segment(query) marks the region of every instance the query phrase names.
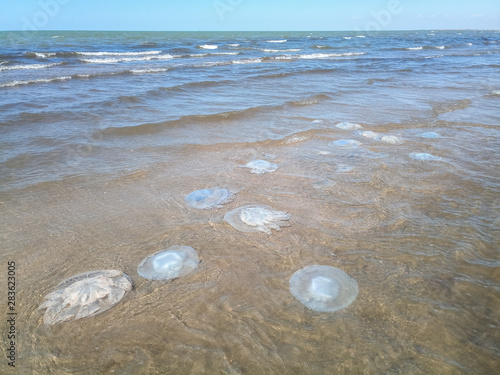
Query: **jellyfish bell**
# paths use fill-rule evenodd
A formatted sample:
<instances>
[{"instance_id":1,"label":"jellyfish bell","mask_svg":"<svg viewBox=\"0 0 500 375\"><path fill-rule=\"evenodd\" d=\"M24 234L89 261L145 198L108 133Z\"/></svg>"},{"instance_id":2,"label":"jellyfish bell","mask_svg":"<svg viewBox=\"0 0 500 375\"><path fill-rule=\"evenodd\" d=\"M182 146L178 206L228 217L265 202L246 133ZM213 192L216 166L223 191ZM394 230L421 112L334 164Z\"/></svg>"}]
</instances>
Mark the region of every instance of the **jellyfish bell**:
<instances>
[{"instance_id":1,"label":"jellyfish bell","mask_svg":"<svg viewBox=\"0 0 500 375\"><path fill-rule=\"evenodd\" d=\"M313 265L304 268L294 273L289 282L291 294L299 301L308 308L315 311L324 312L332 312L346 308L355 300L359 292L358 283L343 271L335 267L319 265Z\"/></svg>"},{"instance_id":2,"label":"jellyfish bell","mask_svg":"<svg viewBox=\"0 0 500 375\"><path fill-rule=\"evenodd\" d=\"M338 128L344 130L362 129L361 125L357 124L358 123L345 122L341 122L341 123L334 125Z\"/></svg>"},{"instance_id":3,"label":"jellyfish bell","mask_svg":"<svg viewBox=\"0 0 500 375\"><path fill-rule=\"evenodd\" d=\"M441 157L426 153L409 153L410 157L416 160L427 161L438 161L442 160Z\"/></svg>"},{"instance_id":4,"label":"jellyfish bell","mask_svg":"<svg viewBox=\"0 0 500 375\"><path fill-rule=\"evenodd\" d=\"M140 276L146 279L153 280L168 280L177 278L191 273L199 265L199 259L197 253L192 247L186 246L174 245L165 250L160 251L145 258L139 265L137 271Z\"/></svg>"},{"instance_id":5,"label":"jellyfish bell","mask_svg":"<svg viewBox=\"0 0 500 375\"><path fill-rule=\"evenodd\" d=\"M223 189L218 187L213 187L211 188L203 189L194 191L186 196L185 199L186 204L191 207L197 209L206 209L221 208L223 204L228 203L231 199L231 193L227 189Z\"/></svg>"},{"instance_id":6,"label":"jellyfish bell","mask_svg":"<svg viewBox=\"0 0 500 375\"><path fill-rule=\"evenodd\" d=\"M417 135L422 138L432 139L441 138L441 137L438 133L434 132L427 132Z\"/></svg>"},{"instance_id":7,"label":"jellyfish bell","mask_svg":"<svg viewBox=\"0 0 500 375\"><path fill-rule=\"evenodd\" d=\"M276 171L279 167L277 164L268 162L268 161L257 159L259 160L253 160L249 162L245 165L240 167L247 168L251 168L250 172L256 174L263 174L268 172L272 172Z\"/></svg>"},{"instance_id":8,"label":"jellyfish bell","mask_svg":"<svg viewBox=\"0 0 500 375\"><path fill-rule=\"evenodd\" d=\"M403 144L404 142L404 140L396 136L392 135L383 135L385 136L381 136L379 139L383 142L391 144ZM377 137L376 139L378 139Z\"/></svg>"},{"instance_id":9,"label":"jellyfish bell","mask_svg":"<svg viewBox=\"0 0 500 375\"><path fill-rule=\"evenodd\" d=\"M354 148L360 146L362 143L356 140L350 139L341 139L343 140L338 140L330 142L329 141L329 146L331 146L343 148Z\"/></svg>"},{"instance_id":10,"label":"jellyfish bell","mask_svg":"<svg viewBox=\"0 0 500 375\"><path fill-rule=\"evenodd\" d=\"M256 205L250 205L246 206L240 207L229 212L224 216L224 220L234 228L242 232L263 232L269 235L271 234L271 229L279 231L282 226L289 226L288 221L290 217L286 212L273 210L270 206Z\"/></svg>"},{"instance_id":11,"label":"jellyfish bell","mask_svg":"<svg viewBox=\"0 0 500 375\"><path fill-rule=\"evenodd\" d=\"M363 137L368 138L374 139L378 137L379 135L373 131L369 130L360 131L360 132L356 134L358 134Z\"/></svg>"},{"instance_id":12,"label":"jellyfish bell","mask_svg":"<svg viewBox=\"0 0 500 375\"><path fill-rule=\"evenodd\" d=\"M51 325L71 320L75 320L96 315L109 309L121 301L132 288L133 284L129 276L117 270L100 270L78 274L64 280L56 286L54 291L45 296L45 300L39 308L41 310L46 309L44 316L44 324Z\"/></svg>"}]
</instances>

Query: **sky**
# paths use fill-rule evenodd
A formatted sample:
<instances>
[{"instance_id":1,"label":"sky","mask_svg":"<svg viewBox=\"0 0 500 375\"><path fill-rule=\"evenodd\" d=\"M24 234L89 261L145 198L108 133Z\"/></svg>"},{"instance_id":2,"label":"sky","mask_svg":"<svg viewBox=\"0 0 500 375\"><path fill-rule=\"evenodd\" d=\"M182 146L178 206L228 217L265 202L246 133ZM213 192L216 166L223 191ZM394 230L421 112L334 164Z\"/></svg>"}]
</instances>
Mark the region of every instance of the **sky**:
<instances>
[{"instance_id":1,"label":"sky","mask_svg":"<svg viewBox=\"0 0 500 375\"><path fill-rule=\"evenodd\" d=\"M112 30L143 31L338 31L351 30L355 31L392 30L449 29L500 29L500 0L140 0L0 0L0 30Z\"/></svg>"}]
</instances>

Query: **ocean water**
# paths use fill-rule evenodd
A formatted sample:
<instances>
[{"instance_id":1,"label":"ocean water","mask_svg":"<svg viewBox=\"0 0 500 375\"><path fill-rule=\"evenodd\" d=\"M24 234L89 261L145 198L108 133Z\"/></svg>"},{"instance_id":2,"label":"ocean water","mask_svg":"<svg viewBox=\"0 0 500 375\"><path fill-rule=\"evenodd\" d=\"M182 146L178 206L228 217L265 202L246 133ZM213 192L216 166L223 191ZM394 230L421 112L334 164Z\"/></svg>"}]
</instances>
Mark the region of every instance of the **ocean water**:
<instances>
[{"instance_id":1,"label":"ocean water","mask_svg":"<svg viewBox=\"0 0 500 375\"><path fill-rule=\"evenodd\" d=\"M500 370L500 31L330 32L53 32L0 32L0 227L2 264L16 261L17 371L22 374L492 374ZM60 281L75 274L98 269L117 269L126 272L136 284L133 291L117 306L98 316L46 328L39 305ZM338 267L358 281L359 296L348 308L334 313L315 313L293 298L288 288L289 278L299 269L315 264ZM173 245L192 246L202 262L195 272L171 282L146 281L137 275L137 266L144 257ZM290 226L272 234L239 232L222 220L231 209L252 204L267 205L290 214ZM216 210L195 210L186 205L183 198L192 191L218 186L234 192L234 201ZM276 172L258 175L240 167L255 158L280 165ZM358 123L362 129L342 129L335 126L342 122ZM0 368L6 368L6 345Z\"/></svg>"}]
</instances>

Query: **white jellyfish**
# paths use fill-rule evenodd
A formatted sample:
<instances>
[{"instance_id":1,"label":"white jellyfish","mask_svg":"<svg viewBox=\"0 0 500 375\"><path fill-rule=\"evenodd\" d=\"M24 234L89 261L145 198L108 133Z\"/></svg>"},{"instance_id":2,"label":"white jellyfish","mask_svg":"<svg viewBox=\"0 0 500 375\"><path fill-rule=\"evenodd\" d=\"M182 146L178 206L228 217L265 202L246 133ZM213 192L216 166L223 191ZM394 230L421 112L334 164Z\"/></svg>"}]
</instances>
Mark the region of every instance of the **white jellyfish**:
<instances>
[{"instance_id":1,"label":"white jellyfish","mask_svg":"<svg viewBox=\"0 0 500 375\"><path fill-rule=\"evenodd\" d=\"M58 323L96 315L105 311L117 304L132 288L133 284L130 278L125 274L117 270L99 270L78 274L64 280L56 286L55 290L47 295L39 309L46 309L44 316L44 323L47 325L53 325Z\"/></svg>"},{"instance_id":2,"label":"white jellyfish","mask_svg":"<svg viewBox=\"0 0 500 375\"><path fill-rule=\"evenodd\" d=\"M270 163L264 160L253 160L249 162L244 166L240 166L245 168L249 168L252 170L249 172L256 174L263 174L267 172L273 172L277 170L278 169L278 165L273 163Z\"/></svg>"},{"instance_id":3,"label":"white jellyfish","mask_svg":"<svg viewBox=\"0 0 500 375\"><path fill-rule=\"evenodd\" d=\"M354 148L360 146L362 143L356 140L350 139L346 139L348 140L341 139L343 140L338 140L330 142L329 141L329 146L331 146L343 148Z\"/></svg>"},{"instance_id":4,"label":"white jellyfish","mask_svg":"<svg viewBox=\"0 0 500 375\"><path fill-rule=\"evenodd\" d=\"M343 309L349 306L357 297L359 290L357 282L343 271L334 267L319 265L313 265L304 268L294 273L289 282L291 294L309 309L322 312L331 312Z\"/></svg>"},{"instance_id":5,"label":"white jellyfish","mask_svg":"<svg viewBox=\"0 0 500 375\"><path fill-rule=\"evenodd\" d=\"M184 276L192 272L199 265L199 259L196 252L192 247L186 246L174 245L165 250L157 252L145 258L139 265L137 271L140 276L146 279L155 280L169 280Z\"/></svg>"},{"instance_id":6,"label":"white jellyfish","mask_svg":"<svg viewBox=\"0 0 500 375\"><path fill-rule=\"evenodd\" d=\"M347 165L338 165L335 170L336 172L341 173L347 173L353 171L354 167Z\"/></svg>"},{"instance_id":7,"label":"white jellyfish","mask_svg":"<svg viewBox=\"0 0 500 375\"><path fill-rule=\"evenodd\" d=\"M383 142L391 144L400 144L404 143L404 140L396 136L392 135L383 135L385 136L381 136L379 139ZM377 137L376 139L378 139Z\"/></svg>"},{"instance_id":8,"label":"white jellyfish","mask_svg":"<svg viewBox=\"0 0 500 375\"><path fill-rule=\"evenodd\" d=\"M361 131L357 134L366 138L374 139L378 137L379 136L376 132L370 131Z\"/></svg>"},{"instance_id":9,"label":"white jellyfish","mask_svg":"<svg viewBox=\"0 0 500 375\"><path fill-rule=\"evenodd\" d=\"M442 160L441 157L426 153L409 153L410 157L416 160L429 161L438 161Z\"/></svg>"},{"instance_id":10,"label":"white jellyfish","mask_svg":"<svg viewBox=\"0 0 500 375\"><path fill-rule=\"evenodd\" d=\"M247 206L240 207L229 212L224 216L224 220L233 227L238 230L244 232L263 232L269 235L271 234L271 229L280 230L282 226L290 226L287 222L290 217L286 212L273 210L270 206L256 205L249 205Z\"/></svg>"},{"instance_id":11,"label":"white jellyfish","mask_svg":"<svg viewBox=\"0 0 500 375\"><path fill-rule=\"evenodd\" d=\"M336 125L335 126L340 129L347 130L359 129L362 128L360 124L354 123L346 122L342 122Z\"/></svg>"},{"instance_id":12,"label":"white jellyfish","mask_svg":"<svg viewBox=\"0 0 500 375\"><path fill-rule=\"evenodd\" d=\"M434 132L426 132L418 135L419 137L424 138L433 139L437 138L441 138L441 137L438 133Z\"/></svg>"},{"instance_id":13,"label":"white jellyfish","mask_svg":"<svg viewBox=\"0 0 500 375\"><path fill-rule=\"evenodd\" d=\"M211 188L198 190L192 192L185 197L185 202L191 207L197 209L207 209L220 208L224 204L229 202L231 197L231 193L227 189L223 189L218 187Z\"/></svg>"}]
</instances>

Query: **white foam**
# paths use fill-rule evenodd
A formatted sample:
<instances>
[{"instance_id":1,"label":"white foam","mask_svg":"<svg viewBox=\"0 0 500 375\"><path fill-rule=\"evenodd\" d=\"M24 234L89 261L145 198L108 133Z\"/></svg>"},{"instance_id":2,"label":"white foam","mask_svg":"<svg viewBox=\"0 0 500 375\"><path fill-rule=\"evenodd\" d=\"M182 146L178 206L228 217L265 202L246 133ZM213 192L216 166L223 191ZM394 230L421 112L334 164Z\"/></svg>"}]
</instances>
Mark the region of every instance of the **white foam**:
<instances>
[{"instance_id":1,"label":"white foam","mask_svg":"<svg viewBox=\"0 0 500 375\"><path fill-rule=\"evenodd\" d=\"M283 50L269 49L260 49L260 51L265 52L274 53L291 52L298 52L302 50L300 49L287 49Z\"/></svg>"},{"instance_id":2,"label":"white foam","mask_svg":"<svg viewBox=\"0 0 500 375\"><path fill-rule=\"evenodd\" d=\"M216 49L219 47L216 45L211 45L208 44L204 45L199 45L198 47L202 49Z\"/></svg>"},{"instance_id":3,"label":"white foam","mask_svg":"<svg viewBox=\"0 0 500 375\"><path fill-rule=\"evenodd\" d=\"M70 76L62 76L64 77L60 77L41 79L30 80L20 81L12 81L7 83L1 84L0 83L0 88L7 87L13 87L23 85L41 83L48 83L56 81L63 81L72 79L72 77Z\"/></svg>"},{"instance_id":4,"label":"white foam","mask_svg":"<svg viewBox=\"0 0 500 375\"><path fill-rule=\"evenodd\" d=\"M352 37L343 37L343 39L350 40L348 39L352 39Z\"/></svg>"},{"instance_id":5,"label":"white foam","mask_svg":"<svg viewBox=\"0 0 500 375\"><path fill-rule=\"evenodd\" d=\"M239 44L228 44L228 46L235 47L237 47L241 45Z\"/></svg>"},{"instance_id":6,"label":"white foam","mask_svg":"<svg viewBox=\"0 0 500 375\"><path fill-rule=\"evenodd\" d=\"M290 58L311 59L322 59L327 58L342 57L357 56L366 54L366 52L353 52L349 53L328 53L330 54L322 53L307 54L297 55L286 55L279 57L275 57L277 58L281 58L285 59L287 58L292 59Z\"/></svg>"},{"instance_id":7,"label":"white foam","mask_svg":"<svg viewBox=\"0 0 500 375\"><path fill-rule=\"evenodd\" d=\"M235 60L231 62L234 64L245 64L258 63L262 62L262 59L258 58L246 58L248 59Z\"/></svg>"},{"instance_id":8,"label":"white foam","mask_svg":"<svg viewBox=\"0 0 500 375\"><path fill-rule=\"evenodd\" d=\"M153 68L151 69L134 69L129 71L133 74L134 74L141 75L139 74L157 73L165 72L171 69L167 68Z\"/></svg>"},{"instance_id":9,"label":"white foam","mask_svg":"<svg viewBox=\"0 0 500 375\"><path fill-rule=\"evenodd\" d=\"M166 54L166 55L145 56L137 57L114 58L91 59L80 59L80 61L87 63L107 64L111 64L123 62L142 61L161 60L165 60L172 59L174 56Z\"/></svg>"},{"instance_id":10,"label":"white foam","mask_svg":"<svg viewBox=\"0 0 500 375\"><path fill-rule=\"evenodd\" d=\"M357 38L364 38L367 36L361 35L357 36L355 37Z\"/></svg>"},{"instance_id":11,"label":"white foam","mask_svg":"<svg viewBox=\"0 0 500 375\"><path fill-rule=\"evenodd\" d=\"M500 96L500 90L492 90L494 91L491 91L490 95L491 93L491 95Z\"/></svg>"},{"instance_id":12,"label":"white foam","mask_svg":"<svg viewBox=\"0 0 500 375\"><path fill-rule=\"evenodd\" d=\"M0 67L0 71L15 70L22 70L43 69L48 68L62 64L60 63L52 63L50 64L24 64L18 65L6 66Z\"/></svg>"},{"instance_id":13,"label":"white foam","mask_svg":"<svg viewBox=\"0 0 500 375\"><path fill-rule=\"evenodd\" d=\"M404 48L407 50L421 50L424 48L421 46L417 47L412 47Z\"/></svg>"},{"instance_id":14,"label":"white foam","mask_svg":"<svg viewBox=\"0 0 500 375\"><path fill-rule=\"evenodd\" d=\"M47 58L56 56L56 53L48 53L34 52L33 54L38 58Z\"/></svg>"},{"instance_id":15,"label":"white foam","mask_svg":"<svg viewBox=\"0 0 500 375\"><path fill-rule=\"evenodd\" d=\"M265 42L272 43L283 43L288 41L285 39L281 40L269 40Z\"/></svg>"},{"instance_id":16,"label":"white foam","mask_svg":"<svg viewBox=\"0 0 500 375\"><path fill-rule=\"evenodd\" d=\"M103 51L99 52L75 52L75 54L85 56L134 56L153 55L158 55L162 53L162 51L153 51L131 52L112 52Z\"/></svg>"},{"instance_id":17,"label":"white foam","mask_svg":"<svg viewBox=\"0 0 500 375\"><path fill-rule=\"evenodd\" d=\"M219 55L238 55L241 53L237 52L219 52L215 53L208 53L190 54L187 56L191 57L203 57ZM181 55L175 55L172 57L184 57Z\"/></svg>"},{"instance_id":18,"label":"white foam","mask_svg":"<svg viewBox=\"0 0 500 375\"><path fill-rule=\"evenodd\" d=\"M441 49L441 50L446 48L446 46L435 46L436 49Z\"/></svg>"}]
</instances>

